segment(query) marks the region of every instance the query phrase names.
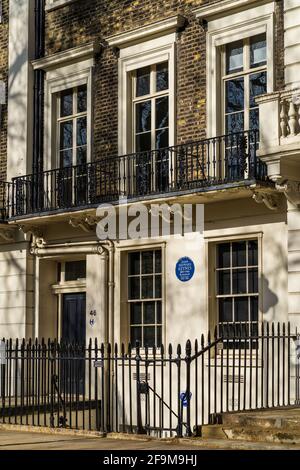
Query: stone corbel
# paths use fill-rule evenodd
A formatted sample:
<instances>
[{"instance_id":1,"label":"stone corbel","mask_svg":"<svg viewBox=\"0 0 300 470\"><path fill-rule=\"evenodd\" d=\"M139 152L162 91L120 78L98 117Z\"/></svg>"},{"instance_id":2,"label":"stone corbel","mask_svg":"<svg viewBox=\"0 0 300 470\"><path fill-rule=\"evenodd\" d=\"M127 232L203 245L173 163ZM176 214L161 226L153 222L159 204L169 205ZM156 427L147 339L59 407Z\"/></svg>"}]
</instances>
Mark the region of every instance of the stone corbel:
<instances>
[{"instance_id":1,"label":"stone corbel","mask_svg":"<svg viewBox=\"0 0 300 470\"><path fill-rule=\"evenodd\" d=\"M87 222L87 218L85 217L78 218L74 217L75 218L70 218L69 223L72 227L82 229L84 232L89 233L93 230L92 229L91 225Z\"/></svg>"},{"instance_id":2,"label":"stone corbel","mask_svg":"<svg viewBox=\"0 0 300 470\"><path fill-rule=\"evenodd\" d=\"M261 204L265 204L266 207L271 210L277 210L278 208L278 196L271 194L262 192L258 192L254 191L252 198L254 199L256 203Z\"/></svg>"},{"instance_id":3,"label":"stone corbel","mask_svg":"<svg viewBox=\"0 0 300 470\"><path fill-rule=\"evenodd\" d=\"M280 183L276 183L275 186L278 192L284 193L284 194L289 202L295 206L300 206L300 182L298 181L284 180L286 181L284 181Z\"/></svg>"},{"instance_id":4,"label":"stone corbel","mask_svg":"<svg viewBox=\"0 0 300 470\"><path fill-rule=\"evenodd\" d=\"M32 248L42 248L45 244L46 246L46 241L45 241L42 230L39 228L34 226L20 225L19 226L20 230L22 230L25 235L27 234L31 234L32 236L32 240L31 244Z\"/></svg>"}]
</instances>

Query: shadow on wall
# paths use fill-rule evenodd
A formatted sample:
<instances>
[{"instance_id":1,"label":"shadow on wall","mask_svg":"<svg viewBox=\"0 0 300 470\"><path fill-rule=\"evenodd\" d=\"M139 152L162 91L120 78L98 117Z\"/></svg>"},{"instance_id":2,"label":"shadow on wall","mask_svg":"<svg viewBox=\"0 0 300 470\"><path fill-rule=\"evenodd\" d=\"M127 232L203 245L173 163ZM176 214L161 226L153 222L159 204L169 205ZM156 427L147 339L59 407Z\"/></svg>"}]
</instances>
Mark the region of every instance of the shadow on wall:
<instances>
[{"instance_id":1,"label":"shadow on wall","mask_svg":"<svg viewBox=\"0 0 300 470\"><path fill-rule=\"evenodd\" d=\"M263 293L263 305L262 310L263 316L263 320L270 321L271 321L275 320L276 316L275 312L275 308L278 303L279 298L278 297L269 287L269 282L263 274L260 279L261 285L261 289Z\"/></svg>"}]
</instances>

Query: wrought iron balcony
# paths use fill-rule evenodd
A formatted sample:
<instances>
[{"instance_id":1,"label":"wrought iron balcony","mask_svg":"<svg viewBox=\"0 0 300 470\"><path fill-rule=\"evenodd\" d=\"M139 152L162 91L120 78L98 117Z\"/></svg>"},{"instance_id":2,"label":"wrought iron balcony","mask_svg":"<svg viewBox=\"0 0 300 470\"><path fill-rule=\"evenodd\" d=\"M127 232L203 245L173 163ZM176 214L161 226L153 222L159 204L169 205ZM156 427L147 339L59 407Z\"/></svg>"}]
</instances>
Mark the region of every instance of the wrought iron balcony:
<instances>
[{"instance_id":1,"label":"wrought iron balcony","mask_svg":"<svg viewBox=\"0 0 300 470\"><path fill-rule=\"evenodd\" d=\"M169 194L201 190L239 182L252 181L266 181L266 167L257 157L258 137L258 131L247 131L184 144L152 151L143 152L99 160L83 165L55 169L39 174L35 174L14 178L12 183L13 201L11 217L15 218L47 212L72 210L95 206L104 202L116 202L122 197L126 197L130 200Z\"/></svg>"}]
</instances>

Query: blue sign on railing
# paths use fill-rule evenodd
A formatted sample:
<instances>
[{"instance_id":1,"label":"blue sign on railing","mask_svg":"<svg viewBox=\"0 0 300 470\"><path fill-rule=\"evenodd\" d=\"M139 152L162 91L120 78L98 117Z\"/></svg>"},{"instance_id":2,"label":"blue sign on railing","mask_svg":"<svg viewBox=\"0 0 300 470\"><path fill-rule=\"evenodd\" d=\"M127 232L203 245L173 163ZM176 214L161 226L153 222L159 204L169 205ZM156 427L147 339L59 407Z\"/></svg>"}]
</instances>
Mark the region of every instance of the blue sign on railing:
<instances>
[{"instance_id":1,"label":"blue sign on railing","mask_svg":"<svg viewBox=\"0 0 300 470\"><path fill-rule=\"evenodd\" d=\"M180 395L180 399L182 403L183 407L187 407L188 405L188 401L187 392L182 392ZM192 394L190 391L189 396L189 400L191 400Z\"/></svg>"},{"instance_id":2,"label":"blue sign on railing","mask_svg":"<svg viewBox=\"0 0 300 470\"><path fill-rule=\"evenodd\" d=\"M195 266L193 261L188 257L184 257L180 259L179 259L176 265L176 275L179 280L183 282L187 282L187 281L191 280L195 272Z\"/></svg>"}]
</instances>

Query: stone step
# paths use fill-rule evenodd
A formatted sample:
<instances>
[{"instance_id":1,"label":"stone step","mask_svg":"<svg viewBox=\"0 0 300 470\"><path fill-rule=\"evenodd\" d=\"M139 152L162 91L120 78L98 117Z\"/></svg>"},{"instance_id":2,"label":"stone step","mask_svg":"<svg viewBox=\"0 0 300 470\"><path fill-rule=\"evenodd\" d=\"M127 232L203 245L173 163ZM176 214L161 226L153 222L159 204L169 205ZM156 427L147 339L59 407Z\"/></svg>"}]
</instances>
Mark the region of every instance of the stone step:
<instances>
[{"instance_id":1,"label":"stone step","mask_svg":"<svg viewBox=\"0 0 300 470\"><path fill-rule=\"evenodd\" d=\"M272 428L286 430L295 430L300 427L300 410L282 410L284 411L276 410L268 411L255 412L241 413L226 413L221 416L221 423L226 426L252 427L264 429L268 429Z\"/></svg>"},{"instance_id":2,"label":"stone step","mask_svg":"<svg viewBox=\"0 0 300 470\"><path fill-rule=\"evenodd\" d=\"M287 429L270 428L264 429L260 427L250 426L243 427L237 426L230 426L222 424L218 424L216 425L211 425L203 426L201 430L201 435L202 439L219 439L238 440L257 442L281 443L300 444L300 426L295 429Z\"/></svg>"}]
</instances>

